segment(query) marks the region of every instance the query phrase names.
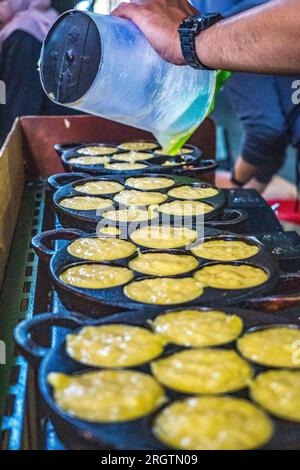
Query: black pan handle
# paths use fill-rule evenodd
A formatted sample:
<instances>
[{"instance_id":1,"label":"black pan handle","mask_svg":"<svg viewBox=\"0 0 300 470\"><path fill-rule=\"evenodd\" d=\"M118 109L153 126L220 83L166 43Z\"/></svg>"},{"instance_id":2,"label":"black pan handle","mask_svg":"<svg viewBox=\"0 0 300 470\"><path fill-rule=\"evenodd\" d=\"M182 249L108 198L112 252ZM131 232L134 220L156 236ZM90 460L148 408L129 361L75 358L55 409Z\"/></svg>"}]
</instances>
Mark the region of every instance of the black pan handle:
<instances>
[{"instance_id":1,"label":"black pan handle","mask_svg":"<svg viewBox=\"0 0 300 470\"><path fill-rule=\"evenodd\" d=\"M294 273L281 273L278 281L272 293L264 296L248 299L245 304L247 308L272 313L285 309L289 309L300 306L300 275L299 271Z\"/></svg>"},{"instance_id":2,"label":"black pan handle","mask_svg":"<svg viewBox=\"0 0 300 470\"><path fill-rule=\"evenodd\" d=\"M84 235L84 232L78 229L73 229L58 229L46 231L41 233L34 236L31 243L35 251L41 259L48 263L55 252L53 246L55 241L60 240L73 240Z\"/></svg>"},{"instance_id":3,"label":"black pan handle","mask_svg":"<svg viewBox=\"0 0 300 470\"><path fill-rule=\"evenodd\" d=\"M215 160L209 159L207 160L201 160L199 166L192 166L189 168L185 168L181 170L177 170L180 175L184 175L183 174L187 177L192 177L197 174L200 173L204 173L213 171L217 169L218 168L218 164Z\"/></svg>"},{"instance_id":4,"label":"black pan handle","mask_svg":"<svg viewBox=\"0 0 300 470\"><path fill-rule=\"evenodd\" d=\"M39 363L44 356L48 353L51 347L47 348L37 343L32 339L32 335L35 329L39 327L48 327L59 326L74 329L86 324L86 318L76 312L68 314L60 314L46 313L37 315L29 320L25 320L18 324L14 331L14 337L19 353L32 363Z\"/></svg>"},{"instance_id":5,"label":"black pan handle","mask_svg":"<svg viewBox=\"0 0 300 470\"><path fill-rule=\"evenodd\" d=\"M244 222L248 219L248 214L245 210L239 209L224 209L222 215L219 220L212 220L205 222L205 225L209 227L216 228L224 229L233 227L240 224Z\"/></svg>"},{"instance_id":6,"label":"black pan handle","mask_svg":"<svg viewBox=\"0 0 300 470\"><path fill-rule=\"evenodd\" d=\"M68 184L79 180L89 178L87 177L91 176L85 173L77 172L74 172L70 173L61 173L53 175L48 178L48 184L51 190L55 191Z\"/></svg>"},{"instance_id":7,"label":"black pan handle","mask_svg":"<svg viewBox=\"0 0 300 470\"><path fill-rule=\"evenodd\" d=\"M73 143L59 144L55 144L54 147L55 150L60 157L64 152L69 150L73 148L75 148L83 144L84 143L80 143L76 142L78 143Z\"/></svg>"}]
</instances>

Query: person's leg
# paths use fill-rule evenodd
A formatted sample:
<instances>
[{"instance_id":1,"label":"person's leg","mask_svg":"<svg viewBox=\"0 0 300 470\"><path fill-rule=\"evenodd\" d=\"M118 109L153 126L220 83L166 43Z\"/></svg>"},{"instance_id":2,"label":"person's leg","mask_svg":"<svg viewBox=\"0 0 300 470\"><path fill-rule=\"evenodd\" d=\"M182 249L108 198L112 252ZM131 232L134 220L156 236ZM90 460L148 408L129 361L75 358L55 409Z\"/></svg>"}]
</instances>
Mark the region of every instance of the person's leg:
<instances>
[{"instance_id":1,"label":"person's leg","mask_svg":"<svg viewBox=\"0 0 300 470\"><path fill-rule=\"evenodd\" d=\"M287 121L282 109L275 78L271 76L236 73L227 84L227 91L232 105L243 126L245 136L241 154L237 160L233 172L232 182L233 186L242 186L254 188L261 192L281 166L283 162L287 143L286 133L287 129Z\"/></svg>"},{"instance_id":2,"label":"person's leg","mask_svg":"<svg viewBox=\"0 0 300 470\"><path fill-rule=\"evenodd\" d=\"M34 38L29 34L22 31L16 31L5 41L1 52L0 75L0 79L4 81L6 85L6 104L0 106L0 143L2 143L10 129L16 117L24 115L34 115L39 113L43 99L43 94L39 78L37 67L40 53L41 43Z\"/></svg>"}]
</instances>

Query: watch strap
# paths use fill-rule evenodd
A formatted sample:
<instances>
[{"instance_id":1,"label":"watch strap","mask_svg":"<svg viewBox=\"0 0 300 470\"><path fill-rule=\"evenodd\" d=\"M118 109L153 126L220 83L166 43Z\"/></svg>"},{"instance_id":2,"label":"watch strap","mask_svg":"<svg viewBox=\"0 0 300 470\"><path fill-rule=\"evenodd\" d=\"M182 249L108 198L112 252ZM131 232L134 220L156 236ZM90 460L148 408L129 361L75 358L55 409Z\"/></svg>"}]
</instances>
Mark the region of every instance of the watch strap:
<instances>
[{"instance_id":1,"label":"watch strap","mask_svg":"<svg viewBox=\"0 0 300 470\"><path fill-rule=\"evenodd\" d=\"M222 15L218 13L211 13L201 16L195 16L188 18L184 19L181 23L179 29L179 33L181 45L182 52L187 64L196 69L209 70L213 70L213 69L205 65L200 61L196 51L196 36L202 31L209 28L211 26L222 19L223 19Z\"/></svg>"}]
</instances>

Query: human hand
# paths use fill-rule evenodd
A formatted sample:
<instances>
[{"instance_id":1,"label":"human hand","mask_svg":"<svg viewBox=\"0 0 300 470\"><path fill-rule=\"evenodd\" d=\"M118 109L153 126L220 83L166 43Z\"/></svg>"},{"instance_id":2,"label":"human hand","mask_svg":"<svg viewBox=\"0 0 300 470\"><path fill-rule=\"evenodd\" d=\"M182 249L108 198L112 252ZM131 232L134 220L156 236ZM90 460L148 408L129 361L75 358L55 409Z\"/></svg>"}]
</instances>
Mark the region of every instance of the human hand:
<instances>
[{"instance_id":1,"label":"human hand","mask_svg":"<svg viewBox=\"0 0 300 470\"><path fill-rule=\"evenodd\" d=\"M178 29L182 20L187 17L200 13L190 5L187 0L135 0L130 3L121 3L112 13L113 15L130 20L136 24L146 37L152 46L158 53L163 58L167 61L177 65L184 65L186 63L182 54Z\"/></svg>"}]
</instances>

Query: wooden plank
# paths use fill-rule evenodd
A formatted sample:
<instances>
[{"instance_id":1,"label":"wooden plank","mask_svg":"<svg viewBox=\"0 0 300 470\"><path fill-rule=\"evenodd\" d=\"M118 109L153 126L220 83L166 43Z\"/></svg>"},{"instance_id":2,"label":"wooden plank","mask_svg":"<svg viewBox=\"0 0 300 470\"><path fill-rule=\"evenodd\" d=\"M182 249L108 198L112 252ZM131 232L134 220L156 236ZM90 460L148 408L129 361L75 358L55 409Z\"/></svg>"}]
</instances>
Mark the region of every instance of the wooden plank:
<instances>
[{"instance_id":1,"label":"wooden plank","mask_svg":"<svg viewBox=\"0 0 300 470\"><path fill-rule=\"evenodd\" d=\"M0 286L1 286L16 224L19 212L25 181L25 176L23 159L22 138L21 126L19 120L16 120L12 129L0 151Z\"/></svg>"}]
</instances>

